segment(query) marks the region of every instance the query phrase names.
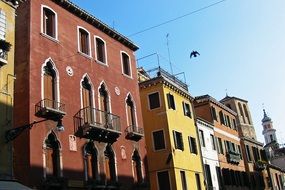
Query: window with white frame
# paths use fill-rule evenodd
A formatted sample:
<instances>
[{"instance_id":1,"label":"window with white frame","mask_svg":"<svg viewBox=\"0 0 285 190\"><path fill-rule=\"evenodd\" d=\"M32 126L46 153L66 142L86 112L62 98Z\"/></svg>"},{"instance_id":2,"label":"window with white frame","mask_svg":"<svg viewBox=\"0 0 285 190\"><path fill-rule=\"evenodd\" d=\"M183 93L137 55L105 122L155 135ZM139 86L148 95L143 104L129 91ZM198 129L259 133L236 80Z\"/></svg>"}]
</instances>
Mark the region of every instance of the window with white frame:
<instances>
[{"instance_id":1,"label":"window with white frame","mask_svg":"<svg viewBox=\"0 0 285 190\"><path fill-rule=\"evenodd\" d=\"M131 77L131 70L130 59L129 55L123 52L121 53L122 59L121 57L122 61L122 68L123 74L124 74Z\"/></svg>"},{"instance_id":2,"label":"window with white frame","mask_svg":"<svg viewBox=\"0 0 285 190\"><path fill-rule=\"evenodd\" d=\"M191 109L190 108L190 104L185 102L182 102L184 115L190 118L192 118Z\"/></svg>"},{"instance_id":3,"label":"window with white frame","mask_svg":"<svg viewBox=\"0 0 285 190\"><path fill-rule=\"evenodd\" d=\"M102 63L106 64L107 62L107 58L106 54L107 56L106 49L106 44L101 38L97 37L95 37L95 41L96 45L95 43L96 51L96 60Z\"/></svg>"},{"instance_id":4,"label":"window with white frame","mask_svg":"<svg viewBox=\"0 0 285 190\"><path fill-rule=\"evenodd\" d=\"M79 52L83 53L89 56L90 56L90 36L88 31L80 27L78 27L78 41L79 45L78 48Z\"/></svg>"},{"instance_id":5,"label":"window with white frame","mask_svg":"<svg viewBox=\"0 0 285 190\"><path fill-rule=\"evenodd\" d=\"M57 39L57 14L51 9L45 6L43 6L42 9L42 33L43 33L53 38Z\"/></svg>"},{"instance_id":6,"label":"window with white frame","mask_svg":"<svg viewBox=\"0 0 285 190\"><path fill-rule=\"evenodd\" d=\"M6 13L2 10L0 8L0 39L5 40L6 34L6 26L7 28L6 23L7 25L6 20Z\"/></svg>"}]
</instances>

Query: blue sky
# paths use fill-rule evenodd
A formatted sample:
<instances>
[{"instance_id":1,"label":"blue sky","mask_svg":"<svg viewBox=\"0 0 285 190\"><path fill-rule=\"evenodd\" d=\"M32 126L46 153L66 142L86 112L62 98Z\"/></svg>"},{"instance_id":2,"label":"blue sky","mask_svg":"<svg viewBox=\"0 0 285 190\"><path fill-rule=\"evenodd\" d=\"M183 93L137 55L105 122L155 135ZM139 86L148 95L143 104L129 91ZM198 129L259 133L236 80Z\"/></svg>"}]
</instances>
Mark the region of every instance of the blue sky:
<instances>
[{"instance_id":1,"label":"blue sky","mask_svg":"<svg viewBox=\"0 0 285 190\"><path fill-rule=\"evenodd\" d=\"M160 63L163 68L169 69L166 35L168 34L170 56L174 73L185 72L187 84L189 84L190 93L194 96L209 94L219 100L223 98L227 91L230 96L235 96L248 100L258 139L263 143L261 120L263 116L263 104L273 122L280 143L285 143L285 130L283 126L285 122L285 92L284 84L285 70L285 0L279 0L268 1L262 0L226 0L214 6L170 23L133 36L129 36L140 31L212 4L219 1L211 0L182 0L176 1L164 0L146 0L142 1L126 0L117 1L111 0L98 1L92 0L71 0L75 3L121 33L128 37L140 47L135 56L139 58L156 52L161 56ZM157 67L156 57L152 56L138 62L138 66L143 66L147 69ZM197 50L202 55L194 59L189 59L191 50Z\"/></svg>"}]
</instances>

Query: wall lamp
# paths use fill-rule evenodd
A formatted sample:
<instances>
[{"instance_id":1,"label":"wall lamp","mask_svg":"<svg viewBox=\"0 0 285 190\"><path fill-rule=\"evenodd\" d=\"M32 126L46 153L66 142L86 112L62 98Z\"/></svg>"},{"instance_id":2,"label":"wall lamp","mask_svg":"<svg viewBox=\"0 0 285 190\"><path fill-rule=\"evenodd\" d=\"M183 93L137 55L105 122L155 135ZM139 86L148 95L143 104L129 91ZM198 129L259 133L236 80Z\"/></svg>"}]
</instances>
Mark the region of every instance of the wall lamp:
<instances>
[{"instance_id":1,"label":"wall lamp","mask_svg":"<svg viewBox=\"0 0 285 190\"><path fill-rule=\"evenodd\" d=\"M21 127L14 128L6 131L5 135L6 143L7 143L14 140L16 138L24 131L27 129L29 129L30 130L34 125L48 120L49 119L42 119L44 120L36 121L35 121L29 124L21 126ZM59 119L56 127L56 130L60 132L63 131L64 131L64 127L62 123L62 122L61 118L60 121Z\"/></svg>"}]
</instances>

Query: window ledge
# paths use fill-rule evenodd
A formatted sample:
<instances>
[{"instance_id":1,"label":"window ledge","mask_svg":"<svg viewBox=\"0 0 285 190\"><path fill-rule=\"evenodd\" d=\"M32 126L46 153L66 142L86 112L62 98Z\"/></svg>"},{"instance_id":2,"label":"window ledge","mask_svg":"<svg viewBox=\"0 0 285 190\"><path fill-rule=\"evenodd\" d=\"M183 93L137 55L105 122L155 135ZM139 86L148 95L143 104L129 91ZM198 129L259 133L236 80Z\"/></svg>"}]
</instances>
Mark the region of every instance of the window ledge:
<instances>
[{"instance_id":1,"label":"window ledge","mask_svg":"<svg viewBox=\"0 0 285 190\"><path fill-rule=\"evenodd\" d=\"M126 74L122 73L122 75L132 80L133 80L133 77Z\"/></svg>"},{"instance_id":2,"label":"window ledge","mask_svg":"<svg viewBox=\"0 0 285 190\"><path fill-rule=\"evenodd\" d=\"M82 52L78 51L78 55L79 54L91 60L92 58L93 57Z\"/></svg>"},{"instance_id":3,"label":"window ledge","mask_svg":"<svg viewBox=\"0 0 285 190\"><path fill-rule=\"evenodd\" d=\"M95 58L95 62L103 66L108 67L109 67L108 63L107 62L105 63L100 61L96 59Z\"/></svg>"},{"instance_id":4,"label":"window ledge","mask_svg":"<svg viewBox=\"0 0 285 190\"><path fill-rule=\"evenodd\" d=\"M159 152L166 151L166 148L162 149L157 150L153 149L154 152Z\"/></svg>"},{"instance_id":5,"label":"window ledge","mask_svg":"<svg viewBox=\"0 0 285 190\"><path fill-rule=\"evenodd\" d=\"M56 43L60 43L59 40L44 33L40 33L42 36Z\"/></svg>"}]
</instances>

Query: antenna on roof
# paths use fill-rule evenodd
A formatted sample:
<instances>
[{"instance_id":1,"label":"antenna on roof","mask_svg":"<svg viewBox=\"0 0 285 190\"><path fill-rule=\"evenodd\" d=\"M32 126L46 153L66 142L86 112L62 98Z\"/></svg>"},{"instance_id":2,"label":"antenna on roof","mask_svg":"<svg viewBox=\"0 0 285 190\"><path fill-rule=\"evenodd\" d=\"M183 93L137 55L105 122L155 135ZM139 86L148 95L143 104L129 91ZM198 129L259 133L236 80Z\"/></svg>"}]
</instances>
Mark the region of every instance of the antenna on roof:
<instances>
[{"instance_id":1,"label":"antenna on roof","mask_svg":"<svg viewBox=\"0 0 285 190\"><path fill-rule=\"evenodd\" d=\"M171 62L170 56L169 43L169 34L168 32L166 36L167 42L168 56L170 66L171 74L173 75L172 63Z\"/></svg>"},{"instance_id":2,"label":"antenna on roof","mask_svg":"<svg viewBox=\"0 0 285 190\"><path fill-rule=\"evenodd\" d=\"M228 95L228 89L225 89L226 94L226 98Z\"/></svg>"}]
</instances>

